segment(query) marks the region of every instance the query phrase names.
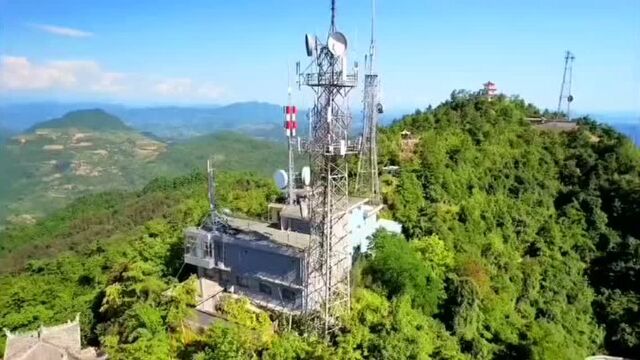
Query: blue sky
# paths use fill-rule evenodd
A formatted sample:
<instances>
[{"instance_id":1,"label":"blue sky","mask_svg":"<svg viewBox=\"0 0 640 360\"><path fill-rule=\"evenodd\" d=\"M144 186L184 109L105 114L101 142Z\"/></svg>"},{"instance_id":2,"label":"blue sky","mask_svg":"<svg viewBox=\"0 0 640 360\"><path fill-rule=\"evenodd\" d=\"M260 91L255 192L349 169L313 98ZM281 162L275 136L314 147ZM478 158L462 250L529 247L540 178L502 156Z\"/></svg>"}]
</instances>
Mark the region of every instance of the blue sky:
<instances>
[{"instance_id":1,"label":"blue sky","mask_svg":"<svg viewBox=\"0 0 640 360\"><path fill-rule=\"evenodd\" d=\"M8 100L106 101L133 104L219 104L237 101L255 100L282 103L286 100L287 63L292 69L296 60L306 61L303 38L306 31L326 37L329 18L329 1L307 0L235 1L94 0L0 0L0 96ZM499 1L443 0L437 1L377 0L378 69L382 80L382 97L389 108L412 109L442 102L454 88L476 89L490 79L506 94L518 94L541 107L555 108L561 80L564 50L569 49L575 54L573 90L575 109L594 112L615 111L640 112L640 0L511 0ZM350 58L361 62L369 42L370 0L338 0L337 25L350 41ZM296 103L307 104L311 98L309 93L293 92Z\"/></svg>"}]
</instances>

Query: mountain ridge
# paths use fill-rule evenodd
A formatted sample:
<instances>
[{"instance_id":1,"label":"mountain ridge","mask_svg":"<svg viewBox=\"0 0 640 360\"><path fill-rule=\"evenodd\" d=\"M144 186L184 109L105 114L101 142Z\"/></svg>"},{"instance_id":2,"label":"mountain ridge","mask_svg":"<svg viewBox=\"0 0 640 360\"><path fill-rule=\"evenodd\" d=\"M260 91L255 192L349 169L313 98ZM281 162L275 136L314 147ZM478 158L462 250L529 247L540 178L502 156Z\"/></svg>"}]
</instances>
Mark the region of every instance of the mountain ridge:
<instances>
[{"instance_id":1,"label":"mountain ridge","mask_svg":"<svg viewBox=\"0 0 640 360\"><path fill-rule=\"evenodd\" d=\"M28 128L25 132L29 133L44 128L77 128L100 131L111 130L134 130L129 127L119 118L101 109L96 108L94 109L82 109L69 112L60 117L37 123Z\"/></svg>"},{"instance_id":2,"label":"mountain ridge","mask_svg":"<svg viewBox=\"0 0 640 360\"><path fill-rule=\"evenodd\" d=\"M194 136L223 131L235 131L261 138L276 139L282 137L282 105L258 101L243 101L222 105L175 105L153 106L129 106L107 103L24 103L0 105L0 127L6 127L14 133L26 131L47 119L59 118L70 112L81 109L101 109L120 118L125 124L142 132L152 133L156 136L167 139L182 139ZM305 112L301 110L299 114L300 132L307 128Z\"/></svg>"},{"instance_id":3,"label":"mountain ridge","mask_svg":"<svg viewBox=\"0 0 640 360\"><path fill-rule=\"evenodd\" d=\"M0 168L5 169L5 174L0 179L0 229L5 219L10 223L31 223L79 196L116 189L127 190L138 189L156 176L175 176L203 168L208 158L213 156L219 169L242 171L251 170L263 175L271 174L275 169L284 166L286 150L283 144L231 132L220 132L193 137L172 142L126 125L120 118L101 109L86 109L67 113L61 117L34 124L27 130L5 142L0 139Z\"/></svg>"}]
</instances>

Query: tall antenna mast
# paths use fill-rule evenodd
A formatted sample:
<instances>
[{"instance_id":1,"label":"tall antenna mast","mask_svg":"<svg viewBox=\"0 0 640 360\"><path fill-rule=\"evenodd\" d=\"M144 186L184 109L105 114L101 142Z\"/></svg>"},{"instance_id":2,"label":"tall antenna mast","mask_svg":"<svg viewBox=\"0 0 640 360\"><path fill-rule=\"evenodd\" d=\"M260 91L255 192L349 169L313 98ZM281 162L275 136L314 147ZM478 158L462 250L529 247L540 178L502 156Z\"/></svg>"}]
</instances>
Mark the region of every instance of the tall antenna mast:
<instances>
[{"instance_id":1,"label":"tall antenna mast","mask_svg":"<svg viewBox=\"0 0 640 360\"><path fill-rule=\"evenodd\" d=\"M374 34L375 26L375 0L372 0L372 6L371 27L371 32L370 47L369 51L370 73L372 73L374 68L374 62L373 64L374 59L375 49L375 38Z\"/></svg>"},{"instance_id":2,"label":"tall antenna mast","mask_svg":"<svg viewBox=\"0 0 640 360\"><path fill-rule=\"evenodd\" d=\"M216 214L215 191L215 176L213 166L211 159L208 159L207 162L208 189L208 193L210 206L210 212L211 222L214 226L216 222Z\"/></svg>"},{"instance_id":3,"label":"tall antenna mast","mask_svg":"<svg viewBox=\"0 0 640 360\"><path fill-rule=\"evenodd\" d=\"M355 190L371 197L372 202L377 203L381 201L380 194L377 153L377 137L378 115L383 113L383 108L379 101L379 78L374 69L375 47L374 25L375 23L375 0L372 0L371 37L369 52L365 57L365 70L363 100L363 119L362 140L359 157Z\"/></svg>"},{"instance_id":4,"label":"tall antenna mast","mask_svg":"<svg viewBox=\"0 0 640 360\"><path fill-rule=\"evenodd\" d=\"M570 51L566 51L565 57L563 77L561 87L557 111L558 116L561 116L562 107L564 101L566 100L566 113L565 115L567 120L571 120L570 109L571 103L574 99L571 93L572 77L572 68L575 57Z\"/></svg>"},{"instance_id":5,"label":"tall antenna mast","mask_svg":"<svg viewBox=\"0 0 640 360\"><path fill-rule=\"evenodd\" d=\"M310 213L311 239L306 255L304 306L312 320L320 320L315 323L327 333L338 328L338 317L350 308L350 281L351 259L350 243L346 229L348 220L349 193L348 165L347 157L358 153L357 147L351 145L348 136L350 132L351 117L348 105L348 94L357 84L357 73L349 70L346 57L347 43L346 37L335 29L335 0L331 0L331 28L326 45L322 44L316 36L306 35L307 56L312 57L312 63L307 69L308 73L301 73L300 82L313 90L315 97L312 113L312 135L307 148L310 158L312 181L310 199Z\"/></svg>"},{"instance_id":6,"label":"tall antenna mast","mask_svg":"<svg viewBox=\"0 0 640 360\"><path fill-rule=\"evenodd\" d=\"M295 201L294 190L295 183L294 178L294 164L293 143L296 136L297 123L296 119L297 115L297 108L291 105L291 94L292 90L291 88L289 66L287 66L287 79L288 85L287 92L288 90L287 104L285 107L285 127L287 136L288 150L288 183L287 187L288 191L287 202L289 204L294 204Z\"/></svg>"},{"instance_id":7,"label":"tall antenna mast","mask_svg":"<svg viewBox=\"0 0 640 360\"><path fill-rule=\"evenodd\" d=\"M336 27L335 24L335 13L336 11L335 0L331 0L331 18L330 33L335 32Z\"/></svg>"}]
</instances>

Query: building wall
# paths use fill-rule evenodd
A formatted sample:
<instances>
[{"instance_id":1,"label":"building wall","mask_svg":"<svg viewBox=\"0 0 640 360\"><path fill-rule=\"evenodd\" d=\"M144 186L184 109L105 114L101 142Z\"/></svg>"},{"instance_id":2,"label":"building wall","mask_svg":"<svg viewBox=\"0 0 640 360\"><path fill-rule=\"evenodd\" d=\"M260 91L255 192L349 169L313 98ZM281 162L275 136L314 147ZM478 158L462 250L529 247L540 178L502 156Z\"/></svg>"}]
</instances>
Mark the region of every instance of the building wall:
<instances>
[{"instance_id":1,"label":"building wall","mask_svg":"<svg viewBox=\"0 0 640 360\"><path fill-rule=\"evenodd\" d=\"M310 225L309 220L305 219L287 218L282 217L280 221L282 230L286 230L300 233L309 234L310 232Z\"/></svg>"},{"instance_id":2,"label":"building wall","mask_svg":"<svg viewBox=\"0 0 640 360\"><path fill-rule=\"evenodd\" d=\"M223 241L219 238L214 240L216 263L216 268L203 271L204 276L217 282L228 290L245 295L266 306L272 306L300 310L302 299L301 295L302 277L301 268L303 260L301 254L296 255L274 252L273 248L267 249L260 249L249 241L241 240Z\"/></svg>"},{"instance_id":3,"label":"building wall","mask_svg":"<svg viewBox=\"0 0 640 360\"><path fill-rule=\"evenodd\" d=\"M377 229L377 215L372 215L367 217L367 213L373 209L373 207L366 205L355 208L351 213L350 218L350 225L352 233L351 244L352 248L360 247L360 251L364 252L367 251L369 244L369 238Z\"/></svg>"},{"instance_id":4,"label":"building wall","mask_svg":"<svg viewBox=\"0 0 640 360\"><path fill-rule=\"evenodd\" d=\"M300 270L300 258L287 254L268 251L246 246L240 241L236 243L223 243L219 246L222 250L222 261L225 267L229 268L235 273L249 276L266 278L285 283L293 283L300 286L302 282Z\"/></svg>"}]
</instances>

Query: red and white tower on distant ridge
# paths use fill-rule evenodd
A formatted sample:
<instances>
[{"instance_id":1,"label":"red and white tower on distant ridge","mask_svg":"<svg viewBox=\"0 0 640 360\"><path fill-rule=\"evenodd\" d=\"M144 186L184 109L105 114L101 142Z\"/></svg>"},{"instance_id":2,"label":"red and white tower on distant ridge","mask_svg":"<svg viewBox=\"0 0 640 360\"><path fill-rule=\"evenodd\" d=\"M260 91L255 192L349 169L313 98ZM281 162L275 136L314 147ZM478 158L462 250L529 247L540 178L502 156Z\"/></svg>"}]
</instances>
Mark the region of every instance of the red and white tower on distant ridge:
<instances>
[{"instance_id":1,"label":"red and white tower on distant ridge","mask_svg":"<svg viewBox=\"0 0 640 360\"><path fill-rule=\"evenodd\" d=\"M489 100L496 96L497 92L497 88L496 84L490 81L487 82L483 84L485 94Z\"/></svg>"}]
</instances>

